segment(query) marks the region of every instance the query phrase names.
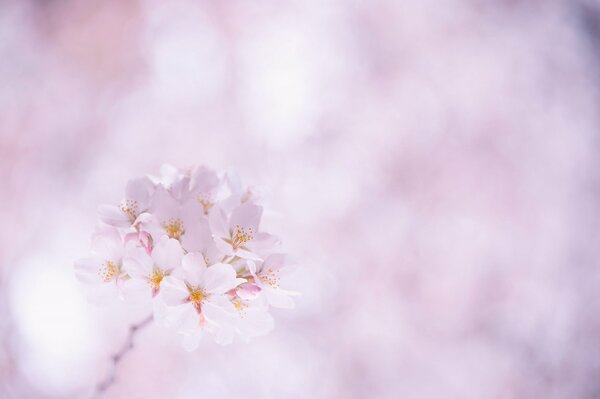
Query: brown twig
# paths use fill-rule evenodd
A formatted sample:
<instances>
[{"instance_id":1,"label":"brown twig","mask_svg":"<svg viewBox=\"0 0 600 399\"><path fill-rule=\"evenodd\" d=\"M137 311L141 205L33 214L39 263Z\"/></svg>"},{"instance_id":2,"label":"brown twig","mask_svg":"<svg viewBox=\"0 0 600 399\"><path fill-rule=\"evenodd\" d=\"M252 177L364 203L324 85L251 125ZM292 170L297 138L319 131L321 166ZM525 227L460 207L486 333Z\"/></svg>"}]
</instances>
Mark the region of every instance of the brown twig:
<instances>
[{"instance_id":1,"label":"brown twig","mask_svg":"<svg viewBox=\"0 0 600 399\"><path fill-rule=\"evenodd\" d=\"M105 378L97 384L96 388L91 398L101 398L108 389L113 385L116 380L116 373L118 365L123 358L134 346L134 338L136 333L151 323L153 319L153 315L151 314L141 321L135 324L132 324L129 329L128 334L120 350L115 353L110 359L110 363Z\"/></svg>"}]
</instances>

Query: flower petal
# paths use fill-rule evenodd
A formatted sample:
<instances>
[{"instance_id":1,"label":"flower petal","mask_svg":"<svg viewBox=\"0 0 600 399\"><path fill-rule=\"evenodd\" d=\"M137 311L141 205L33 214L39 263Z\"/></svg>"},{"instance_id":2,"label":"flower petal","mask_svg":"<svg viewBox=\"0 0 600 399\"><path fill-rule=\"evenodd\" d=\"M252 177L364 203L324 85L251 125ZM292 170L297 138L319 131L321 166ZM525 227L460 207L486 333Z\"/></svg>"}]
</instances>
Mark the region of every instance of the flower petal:
<instances>
[{"instance_id":1,"label":"flower petal","mask_svg":"<svg viewBox=\"0 0 600 399\"><path fill-rule=\"evenodd\" d=\"M219 263L208 267L204 277L204 288L208 293L217 294L222 294L236 287L240 283L236 277L236 273L232 266L228 264Z\"/></svg>"},{"instance_id":2,"label":"flower petal","mask_svg":"<svg viewBox=\"0 0 600 399\"><path fill-rule=\"evenodd\" d=\"M181 280L171 276L167 276L162 280L161 284L160 293L162 298L167 305L173 306L185 304L187 299L189 295L189 292L184 282Z\"/></svg>"},{"instance_id":3,"label":"flower petal","mask_svg":"<svg viewBox=\"0 0 600 399\"><path fill-rule=\"evenodd\" d=\"M266 298L269 304L275 308L292 309L295 307L295 304L289 293L287 291L279 289L273 289L267 288L263 290Z\"/></svg>"},{"instance_id":4,"label":"flower petal","mask_svg":"<svg viewBox=\"0 0 600 399\"><path fill-rule=\"evenodd\" d=\"M205 252L210 246L214 245L210 228L208 222L204 217L193 223L186 223L186 232L181 241L184 248L190 252Z\"/></svg>"},{"instance_id":5,"label":"flower petal","mask_svg":"<svg viewBox=\"0 0 600 399\"><path fill-rule=\"evenodd\" d=\"M215 235L214 240L216 246L219 251L226 255L231 256L236 254L231 245L222 239L222 238L216 236Z\"/></svg>"},{"instance_id":6,"label":"flower petal","mask_svg":"<svg viewBox=\"0 0 600 399\"><path fill-rule=\"evenodd\" d=\"M202 254L197 252L193 252L185 255L182 261L182 266L184 273L186 281L193 286L198 286L203 285L204 278L207 268Z\"/></svg>"},{"instance_id":7,"label":"flower petal","mask_svg":"<svg viewBox=\"0 0 600 399\"><path fill-rule=\"evenodd\" d=\"M142 212L148 208L150 204L151 193L153 192L154 186L150 179L145 177L131 179L128 183L125 190L126 198L137 202L137 211Z\"/></svg>"},{"instance_id":8,"label":"flower petal","mask_svg":"<svg viewBox=\"0 0 600 399\"><path fill-rule=\"evenodd\" d=\"M91 250L103 258L114 261L120 261L123 251L123 243L120 234L116 228L109 226L98 226L96 231L92 237Z\"/></svg>"},{"instance_id":9,"label":"flower petal","mask_svg":"<svg viewBox=\"0 0 600 399\"><path fill-rule=\"evenodd\" d=\"M231 229L232 228L238 225L245 229L252 229L255 235L258 231L259 225L262 214L262 207L256 205L251 203L245 203L235 208L231 216L230 225Z\"/></svg>"},{"instance_id":10,"label":"flower petal","mask_svg":"<svg viewBox=\"0 0 600 399\"><path fill-rule=\"evenodd\" d=\"M98 274L98 271L103 261L102 259L96 256L92 256L94 257L90 257L77 260L74 265L76 277L81 281L85 283L99 283L102 281Z\"/></svg>"},{"instance_id":11,"label":"flower petal","mask_svg":"<svg viewBox=\"0 0 600 399\"><path fill-rule=\"evenodd\" d=\"M245 300L253 299L257 297L261 291L261 289L258 285L250 283L242 283L236 290L236 294L241 298Z\"/></svg>"},{"instance_id":12,"label":"flower petal","mask_svg":"<svg viewBox=\"0 0 600 399\"><path fill-rule=\"evenodd\" d=\"M200 166L193 172L190 183L190 190L198 193L202 193L206 194L218 186L220 181L217 175L214 171L203 166Z\"/></svg>"},{"instance_id":13,"label":"flower petal","mask_svg":"<svg viewBox=\"0 0 600 399\"><path fill-rule=\"evenodd\" d=\"M250 250L252 252L260 254L264 254L272 252L274 248L275 248L279 245L280 241L278 237L264 232L259 232L254 235L254 239L248 242L247 246Z\"/></svg>"},{"instance_id":14,"label":"flower petal","mask_svg":"<svg viewBox=\"0 0 600 399\"><path fill-rule=\"evenodd\" d=\"M126 281L121 285L121 292L124 299L129 302L133 303L138 304L151 301L152 297L151 289L147 282L142 279L138 279L134 278Z\"/></svg>"},{"instance_id":15,"label":"flower petal","mask_svg":"<svg viewBox=\"0 0 600 399\"><path fill-rule=\"evenodd\" d=\"M221 208L215 207L209 214L209 225L213 235L216 237L229 238L230 235L228 219L225 213Z\"/></svg>"},{"instance_id":16,"label":"flower petal","mask_svg":"<svg viewBox=\"0 0 600 399\"><path fill-rule=\"evenodd\" d=\"M214 298L209 301L204 302L202 306L202 312L206 320L216 326L224 326L231 323L235 313L235 308L225 296L219 296L218 298Z\"/></svg>"},{"instance_id":17,"label":"flower petal","mask_svg":"<svg viewBox=\"0 0 600 399\"><path fill-rule=\"evenodd\" d=\"M158 267L164 270L172 270L180 267L183 255L183 252L179 241L163 236L156 245L152 253L152 258Z\"/></svg>"},{"instance_id":18,"label":"flower petal","mask_svg":"<svg viewBox=\"0 0 600 399\"><path fill-rule=\"evenodd\" d=\"M154 262L153 261L144 248L136 246L134 242L132 242L126 246L125 255L123 259L123 270L130 276L134 278L143 279L149 275L152 271Z\"/></svg>"},{"instance_id":19,"label":"flower petal","mask_svg":"<svg viewBox=\"0 0 600 399\"><path fill-rule=\"evenodd\" d=\"M131 225L131 221L127 215L116 205L110 205L106 204L98 207L98 214L101 221L109 225L117 227L127 227Z\"/></svg>"}]
</instances>

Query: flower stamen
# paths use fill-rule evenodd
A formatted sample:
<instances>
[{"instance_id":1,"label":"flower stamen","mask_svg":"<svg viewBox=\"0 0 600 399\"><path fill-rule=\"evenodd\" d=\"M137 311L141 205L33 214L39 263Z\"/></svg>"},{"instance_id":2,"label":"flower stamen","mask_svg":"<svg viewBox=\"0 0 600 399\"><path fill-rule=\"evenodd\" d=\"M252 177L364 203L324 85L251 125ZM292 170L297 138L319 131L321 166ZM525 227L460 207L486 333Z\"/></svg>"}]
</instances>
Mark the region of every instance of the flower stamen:
<instances>
[{"instance_id":1,"label":"flower stamen","mask_svg":"<svg viewBox=\"0 0 600 399\"><path fill-rule=\"evenodd\" d=\"M137 218L139 215L138 206L138 202L134 200L129 200L129 199L123 201L120 206L121 211L127 215L131 223L134 223Z\"/></svg>"},{"instance_id":2,"label":"flower stamen","mask_svg":"<svg viewBox=\"0 0 600 399\"><path fill-rule=\"evenodd\" d=\"M201 306L203 302L207 297L207 295L205 291L199 288L195 288L188 286L189 295L186 301L192 303L198 314L202 313L201 312Z\"/></svg>"},{"instance_id":3,"label":"flower stamen","mask_svg":"<svg viewBox=\"0 0 600 399\"><path fill-rule=\"evenodd\" d=\"M234 250L238 249L242 245L250 241L254 238L252 226L246 229L236 224L234 232L232 233L231 244Z\"/></svg>"},{"instance_id":4,"label":"flower stamen","mask_svg":"<svg viewBox=\"0 0 600 399\"><path fill-rule=\"evenodd\" d=\"M183 221L180 219L171 218L165 223L163 223L163 227L168 236L173 239L180 240L181 236L185 234L185 231Z\"/></svg>"},{"instance_id":5,"label":"flower stamen","mask_svg":"<svg viewBox=\"0 0 600 399\"><path fill-rule=\"evenodd\" d=\"M148 277L147 283L148 283L152 290L152 297L155 297L158 293L160 289L160 285L165 276L169 275L168 274L167 272L164 272L158 268L154 268L152 272Z\"/></svg>"},{"instance_id":6,"label":"flower stamen","mask_svg":"<svg viewBox=\"0 0 600 399\"><path fill-rule=\"evenodd\" d=\"M197 196L197 200L200 205L202 206L204 214L208 215L209 210L214 206L214 204L211 200L209 195L201 194Z\"/></svg>"},{"instance_id":7,"label":"flower stamen","mask_svg":"<svg viewBox=\"0 0 600 399\"><path fill-rule=\"evenodd\" d=\"M247 308L249 307L249 304L238 297L232 297L231 301L235 308L240 314L240 317L243 318L245 317Z\"/></svg>"},{"instance_id":8,"label":"flower stamen","mask_svg":"<svg viewBox=\"0 0 600 399\"><path fill-rule=\"evenodd\" d=\"M98 274L104 283L117 279L120 274L120 266L116 265L113 261L106 261L99 267Z\"/></svg>"},{"instance_id":9,"label":"flower stamen","mask_svg":"<svg viewBox=\"0 0 600 399\"><path fill-rule=\"evenodd\" d=\"M280 283L279 270L279 269L273 270L275 269L270 268L260 273L259 278L262 282L272 287L273 288L278 288Z\"/></svg>"}]
</instances>

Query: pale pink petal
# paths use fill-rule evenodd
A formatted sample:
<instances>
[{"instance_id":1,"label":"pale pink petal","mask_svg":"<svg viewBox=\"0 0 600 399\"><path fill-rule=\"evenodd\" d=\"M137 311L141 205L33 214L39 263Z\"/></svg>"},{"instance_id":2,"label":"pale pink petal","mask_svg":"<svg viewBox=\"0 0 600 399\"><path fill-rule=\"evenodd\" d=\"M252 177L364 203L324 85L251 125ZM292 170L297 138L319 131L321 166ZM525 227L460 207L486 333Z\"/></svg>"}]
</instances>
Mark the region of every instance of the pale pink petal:
<instances>
[{"instance_id":1,"label":"pale pink petal","mask_svg":"<svg viewBox=\"0 0 600 399\"><path fill-rule=\"evenodd\" d=\"M181 241L184 248L190 252L205 252L210 246L214 244L211 231L208 222L205 218L200 218L197 222L190 225L186 224L186 232Z\"/></svg>"},{"instance_id":2,"label":"pale pink petal","mask_svg":"<svg viewBox=\"0 0 600 399\"><path fill-rule=\"evenodd\" d=\"M189 306L188 304L177 306L170 306L165 303L162 297L162 292L152 301L152 305L155 322L159 325L172 329L181 324L181 321Z\"/></svg>"},{"instance_id":3,"label":"pale pink petal","mask_svg":"<svg viewBox=\"0 0 600 399\"><path fill-rule=\"evenodd\" d=\"M204 277L204 289L208 292L214 294L222 294L234 288L239 284L239 280L236 277L236 273L231 265L219 263L208 267Z\"/></svg>"},{"instance_id":4,"label":"pale pink petal","mask_svg":"<svg viewBox=\"0 0 600 399\"><path fill-rule=\"evenodd\" d=\"M263 232L258 233L254 234L254 239L248 242L246 245L251 251L260 254L272 252L280 243L279 238L273 235Z\"/></svg>"},{"instance_id":5,"label":"pale pink petal","mask_svg":"<svg viewBox=\"0 0 600 399\"><path fill-rule=\"evenodd\" d=\"M187 235L187 230L191 227L202 222L202 221L206 219L202 210L194 200L189 200L184 202L180 208L179 214L182 221Z\"/></svg>"},{"instance_id":6,"label":"pale pink petal","mask_svg":"<svg viewBox=\"0 0 600 399\"><path fill-rule=\"evenodd\" d=\"M247 264L248 269L252 276L256 277L257 267L255 262L251 260L249 260L248 259Z\"/></svg>"},{"instance_id":7,"label":"pale pink petal","mask_svg":"<svg viewBox=\"0 0 600 399\"><path fill-rule=\"evenodd\" d=\"M241 258L249 260L262 260L262 258L257 254L253 252L246 250L243 249L239 249L234 253Z\"/></svg>"},{"instance_id":8,"label":"pale pink petal","mask_svg":"<svg viewBox=\"0 0 600 399\"><path fill-rule=\"evenodd\" d=\"M131 243L126 246L125 255L123 259L123 270L132 277L145 279L152 271L154 263L151 257L149 256L144 248L136 246L134 243Z\"/></svg>"},{"instance_id":9,"label":"pale pink petal","mask_svg":"<svg viewBox=\"0 0 600 399\"><path fill-rule=\"evenodd\" d=\"M250 283L242 283L235 291L237 295L241 298L245 300L254 299L258 296L261 291L261 289L258 285Z\"/></svg>"},{"instance_id":10,"label":"pale pink petal","mask_svg":"<svg viewBox=\"0 0 600 399\"><path fill-rule=\"evenodd\" d=\"M189 253L184 256L182 262L182 267L185 274L186 281L187 281L193 286L198 286L202 285L204 280L204 276L207 270L203 255L201 253L193 252L194 253Z\"/></svg>"},{"instance_id":11,"label":"pale pink petal","mask_svg":"<svg viewBox=\"0 0 600 399\"><path fill-rule=\"evenodd\" d=\"M127 215L117 206L113 205L102 205L98 207L98 213L99 217L102 222L112 226L119 227L127 227L131 225L131 221Z\"/></svg>"},{"instance_id":12,"label":"pale pink petal","mask_svg":"<svg viewBox=\"0 0 600 399\"><path fill-rule=\"evenodd\" d=\"M275 308L292 309L295 307L295 304L289 293L283 290L279 289L273 289L267 288L263 290L266 298L269 304Z\"/></svg>"},{"instance_id":13,"label":"pale pink petal","mask_svg":"<svg viewBox=\"0 0 600 399\"><path fill-rule=\"evenodd\" d=\"M146 302L150 302L152 298L152 293L150 287L145 280L135 278L133 279L129 279L121 284L121 292L124 299L129 302L137 304Z\"/></svg>"},{"instance_id":14,"label":"pale pink petal","mask_svg":"<svg viewBox=\"0 0 600 399\"><path fill-rule=\"evenodd\" d=\"M228 256L232 256L236 254L237 253L233 250L232 246L222 239L222 238L215 236L214 239L215 245L219 251Z\"/></svg>"},{"instance_id":15,"label":"pale pink petal","mask_svg":"<svg viewBox=\"0 0 600 399\"><path fill-rule=\"evenodd\" d=\"M227 171L225 175L225 181L230 188L233 194L240 194L244 191L244 187L243 186L242 181L238 173L234 171Z\"/></svg>"},{"instance_id":16,"label":"pale pink petal","mask_svg":"<svg viewBox=\"0 0 600 399\"><path fill-rule=\"evenodd\" d=\"M209 223L212 233L215 237L228 238L230 237L229 225L227 217L223 210L217 207L209 212Z\"/></svg>"},{"instance_id":17,"label":"pale pink petal","mask_svg":"<svg viewBox=\"0 0 600 399\"><path fill-rule=\"evenodd\" d=\"M102 281L99 275L98 276L98 271L104 260L96 256L77 260L74 265L76 277L81 281L85 283L99 283Z\"/></svg>"},{"instance_id":18,"label":"pale pink petal","mask_svg":"<svg viewBox=\"0 0 600 399\"><path fill-rule=\"evenodd\" d=\"M183 252L179 241L163 236L156 244L152 253L152 258L154 261L155 265L164 270L171 270L180 267L183 255Z\"/></svg>"},{"instance_id":19,"label":"pale pink petal","mask_svg":"<svg viewBox=\"0 0 600 399\"><path fill-rule=\"evenodd\" d=\"M232 214L230 222L230 228L234 228L239 225L241 227L245 229L252 229L252 234L255 235L258 231L259 226L262 213L262 207L255 205L251 203L246 203L235 208Z\"/></svg>"},{"instance_id":20,"label":"pale pink petal","mask_svg":"<svg viewBox=\"0 0 600 399\"><path fill-rule=\"evenodd\" d=\"M278 253L280 254L272 254L267 257L264 262L262 269L267 269L278 270L285 266L287 266L286 265L288 261L286 254L282 254Z\"/></svg>"},{"instance_id":21,"label":"pale pink petal","mask_svg":"<svg viewBox=\"0 0 600 399\"><path fill-rule=\"evenodd\" d=\"M207 168L203 166L201 166L196 169L192 175L190 183L190 190L199 193L208 193L212 190L219 185L219 179L217 175L214 171Z\"/></svg>"},{"instance_id":22,"label":"pale pink petal","mask_svg":"<svg viewBox=\"0 0 600 399\"><path fill-rule=\"evenodd\" d=\"M161 223L170 218L174 217L178 217L180 208L179 202L174 198L172 196L164 187L158 186L155 191L152 201L151 210L152 208L152 213L158 220Z\"/></svg>"},{"instance_id":23,"label":"pale pink petal","mask_svg":"<svg viewBox=\"0 0 600 399\"><path fill-rule=\"evenodd\" d=\"M227 255L218 249L214 241L213 241L203 253L204 256L206 261L207 261L207 265L211 265L219 262Z\"/></svg>"},{"instance_id":24,"label":"pale pink petal","mask_svg":"<svg viewBox=\"0 0 600 399\"><path fill-rule=\"evenodd\" d=\"M184 304L189 295L187 287L183 281L171 276L166 276L162 281L160 287L160 294L162 298L167 305L173 306L180 305Z\"/></svg>"},{"instance_id":25,"label":"pale pink petal","mask_svg":"<svg viewBox=\"0 0 600 399\"><path fill-rule=\"evenodd\" d=\"M227 299L223 297L209 301L204 302L202 306L202 310L203 314L207 321L217 326L223 326L231 323L232 319L235 314L235 309ZM230 305L226 305L227 302Z\"/></svg>"},{"instance_id":26,"label":"pale pink petal","mask_svg":"<svg viewBox=\"0 0 600 399\"><path fill-rule=\"evenodd\" d=\"M146 177L142 177L133 179L128 182L125 191L127 200L132 200L137 202L137 211L142 212L148 209L150 202L151 195L154 189L153 183Z\"/></svg>"},{"instance_id":27,"label":"pale pink petal","mask_svg":"<svg viewBox=\"0 0 600 399\"><path fill-rule=\"evenodd\" d=\"M188 304L181 307L184 309L183 311L173 325L174 328L181 332L186 333L192 333L201 328L200 320L200 316L192 305Z\"/></svg>"},{"instance_id":28,"label":"pale pink petal","mask_svg":"<svg viewBox=\"0 0 600 399\"><path fill-rule=\"evenodd\" d=\"M116 228L109 226L98 226L96 232L92 235L91 250L103 258L115 261L119 261L122 256L123 250L123 243L120 234Z\"/></svg>"}]
</instances>

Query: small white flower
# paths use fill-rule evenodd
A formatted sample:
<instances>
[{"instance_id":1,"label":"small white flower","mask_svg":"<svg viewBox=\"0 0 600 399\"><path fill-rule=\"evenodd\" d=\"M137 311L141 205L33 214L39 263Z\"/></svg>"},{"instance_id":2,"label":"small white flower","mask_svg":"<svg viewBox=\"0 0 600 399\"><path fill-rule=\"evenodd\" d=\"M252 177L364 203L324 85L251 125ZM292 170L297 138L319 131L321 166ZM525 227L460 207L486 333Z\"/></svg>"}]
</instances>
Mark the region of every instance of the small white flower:
<instances>
[{"instance_id":1,"label":"small white flower","mask_svg":"<svg viewBox=\"0 0 600 399\"><path fill-rule=\"evenodd\" d=\"M127 184L125 192L125 197L119 206L111 205L106 205L100 206L98 212L103 223L117 227L128 227L134 225L141 214L147 211L151 203L152 195L154 191L154 186L148 178L143 177L130 180Z\"/></svg>"},{"instance_id":2,"label":"small white flower","mask_svg":"<svg viewBox=\"0 0 600 399\"><path fill-rule=\"evenodd\" d=\"M175 319L168 322L187 338L186 346L191 348L193 342L200 340L202 329L210 329L227 322L231 316L232 308L226 293L245 281L236 277L236 273L231 265L219 263L207 267L202 254L198 253L190 253L184 256L182 263L183 278L181 279L171 276L166 277L163 282L162 297L167 305L175 307Z\"/></svg>"},{"instance_id":3,"label":"small white flower","mask_svg":"<svg viewBox=\"0 0 600 399\"><path fill-rule=\"evenodd\" d=\"M209 216L210 227L212 231L217 248L230 257L236 256L242 258L260 260L262 254L269 251L272 247L278 243L276 237L264 232L259 232L259 225L262 214L262 207L256 205L251 203L245 203L235 208L229 218L222 209L215 209Z\"/></svg>"},{"instance_id":4,"label":"small white flower","mask_svg":"<svg viewBox=\"0 0 600 399\"><path fill-rule=\"evenodd\" d=\"M183 205L168 192L165 188L158 186L155 191L149 217L144 220L141 224L141 229L150 233L155 240L165 235L172 239L181 240L191 226L196 223L201 219L201 212L190 200L183 204Z\"/></svg>"},{"instance_id":5,"label":"small white flower","mask_svg":"<svg viewBox=\"0 0 600 399\"><path fill-rule=\"evenodd\" d=\"M223 307L229 311L225 314L227 317L221 320L219 324L213 327L216 342L222 345L227 345L231 343L236 335L246 342L252 338L264 335L271 331L275 325L272 317L268 311L268 305L264 299L258 296L253 299L244 299L239 296L234 294L229 296L229 304Z\"/></svg>"},{"instance_id":6,"label":"small white flower","mask_svg":"<svg viewBox=\"0 0 600 399\"><path fill-rule=\"evenodd\" d=\"M128 278L122 267L123 257L123 243L120 234L116 228L109 226L103 226L98 228L96 232L92 237L92 256L79 260L75 262L75 272L78 279L87 284L89 299L96 300L100 300L107 297L118 297L123 284Z\"/></svg>"},{"instance_id":7,"label":"small white flower","mask_svg":"<svg viewBox=\"0 0 600 399\"><path fill-rule=\"evenodd\" d=\"M275 236L260 230L263 207L255 203L261 198L260 190L244 186L235 173L217 173L203 166L184 170L168 165L162 165L159 177L150 176L129 180L120 206L108 205L99 208L101 223L92 237L92 256L75 262L76 276L83 282L90 297L95 300L122 299L128 304L138 302L151 307L156 321L181 335L183 347L190 351L197 347L202 334L209 333L218 344L228 344L237 336L244 340L265 334L273 328L274 323L269 311L270 307L292 308L294 304L291 297L296 293L280 288L280 277L291 270L285 255L274 253L279 241Z\"/></svg>"},{"instance_id":8,"label":"small white flower","mask_svg":"<svg viewBox=\"0 0 600 399\"><path fill-rule=\"evenodd\" d=\"M292 269L288 263L286 255L282 254L272 254L266 258L264 262L260 262L248 261L248 269L253 278L252 282L258 286L269 304L274 307L281 308L286 308L290 309L294 307L294 303L291 297L298 295L296 292L282 289L280 285L282 277L289 273Z\"/></svg>"},{"instance_id":9,"label":"small white flower","mask_svg":"<svg viewBox=\"0 0 600 399\"><path fill-rule=\"evenodd\" d=\"M127 246L123 263L123 268L127 273L131 280L128 284L124 293L127 298L146 298L149 300L157 296L161 289L161 285L166 277L174 275L181 267L183 252L180 243L176 240L163 235L149 255L145 248L133 244Z\"/></svg>"}]
</instances>

